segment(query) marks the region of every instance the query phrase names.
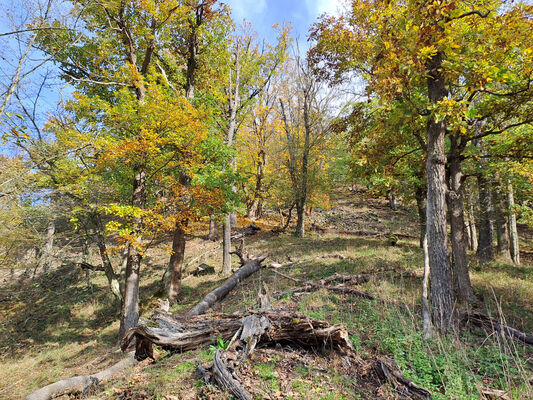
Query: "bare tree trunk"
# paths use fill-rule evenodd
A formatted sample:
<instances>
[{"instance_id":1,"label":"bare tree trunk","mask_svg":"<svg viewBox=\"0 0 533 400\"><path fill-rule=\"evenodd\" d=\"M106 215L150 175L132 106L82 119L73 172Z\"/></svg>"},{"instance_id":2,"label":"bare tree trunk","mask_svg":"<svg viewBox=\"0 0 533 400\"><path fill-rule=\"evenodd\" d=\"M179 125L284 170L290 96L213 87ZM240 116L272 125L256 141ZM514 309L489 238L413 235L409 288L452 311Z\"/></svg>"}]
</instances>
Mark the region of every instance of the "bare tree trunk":
<instances>
[{"instance_id":1,"label":"bare tree trunk","mask_svg":"<svg viewBox=\"0 0 533 400\"><path fill-rule=\"evenodd\" d=\"M139 250L140 242L133 244L129 243L125 280L125 285L121 321L120 320L119 340L123 338L126 332L130 329L136 326L139 318L139 306L138 302L139 294L139 289L140 267L142 259L142 254ZM139 168L135 172L133 188L132 203L134 207L144 208L146 197L146 175L144 170ZM142 217L134 217L134 235L140 235L143 225ZM137 241L142 240L138 237Z\"/></svg>"},{"instance_id":2,"label":"bare tree trunk","mask_svg":"<svg viewBox=\"0 0 533 400\"><path fill-rule=\"evenodd\" d=\"M216 219L215 215L210 215L209 230L208 239L211 241L217 241L217 228Z\"/></svg>"},{"instance_id":3,"label":"bare tree trunk","mask_svg":"<svg viewBox=\"0 0 533 400\"><path fill-rule=\"evenodd\" d=\"M177 302L181 286L182 271L186 244L185 227L188 221L178 221L174 231L172 247L172 253L169 264L168 269L170 272L170 280L168 290L168 298L170 302Z\"/></svg>"},{"instance_id":4,"label":"bare tree trunk","mask_svg":"<svg viewBox=\"0 0 533 400\"><path fill-rule=\"evenodd\" d=\"M484 263L494 260L493 240L494 230L493 226L494 212L489 183L487 179L481 174L477 177L478 183L480 212L479 229L479 236L477 254L480 261Z\"/></svg>"},{"instance_id":5,"label":"bare tree trunk","mask_svg":"<svg viewBox=\"0 0 533 400\"><path fill-rule=\"evenodd\" d=\"M93 223L95 228L96 242L104 270L110 289L113 295L121 302L124 300L122 294L124 287L121 288L119 277L115 272L109 257L105 240L105 238L103 235L103 227L102 222L100 217L97 213L93 213L92 218Z\"/></svg>"},{"instance_id":6,"label":"bare tree trunk","mask_svg":"<svg viewBox=\"0 0 533 400\"><path fill-rule=\"evenodd\" d=\"M297 211L297 223L295 232L295 236L301 238L305 237L305 205L302 205L301 199L296 205Z\"/></svg>"},{"instance_id":7,"label":"bare tree trunk","mask_svg":"<svg viewBox=\"0 0 533 400\"><path fill-rule=\"evenodd\" d=\"M507 199L509 214L508 219L509 219L510 247L510 252L512 260L515 265L520 265L519 244L518 232L517 230L516 215L514 209L515 204L514 201L514 193L512 184L508 180L507 189Z\"/></svg>"},{"instance_id":8,"label":"bare tree trunk","mask_svg":"<svg viewBox=\"0 0 533 400\"><path fill-rule=\"evenodd\" d=\"M454 296L452 289L451 275L447 241L446 200L446 183L445 168L446 162L445 143L446 125L445 121L437 122L434 117L430 117L427 128L427 153L426 172L428 188L427 193L427 231L428 251L430 267L430 295L433 314L433 324L438 331L445 332L454 326L456 321L455 315ZM429 99L432 103L436 103L448 96L441 70L442 62L442 53L438 52L427 63L428 76L427 81Z\"/></svg>"},{"instance_id":9,"label":"bare tree trunk","mask_svg":"<svg viewBox=\"0 0 533 400\"><path fill-rule=\"evenodd\" d=\"M419 243L421 249L425 245L423 244L426 237L426 207L425 203L426 197L426 191L425 187L421 186L417 186L415 191L415 195L417 206L419 222L420 232L420 236Z\"/></svg>"},{"instance_id":10,"label":"bare tree trunk","mask_svg":"<svg viewBox=\"0 0 533 400\"><path fill-rule=\"evenodd\" d=\"M461 168L461 161L457 145L458 145L456 135L451 135L451 156L449 160L450 178L450 189L448 196L450 210L451 240L453 259L453 282L456 293L461 300L467 303L474 302L476 299L471 284L469 275L466 242L464 232L465 221L464 223L463 175Z\"/></svg>"},{"instance_id":11,"label":"bare tree trunk","mask_svg":"<svg viewBox=\"0 0 533 400\"><path fill-rule=\"evenodd\" d=\"M299 188L298 199L296 203L297 211L297 225L295 235L300 238L303 238L305 234L305 211L308 192L308 188L307 184L308 180L308 161L310 149L310 137L311 133L310 118L309 114L310 110L310 94L311 86L307 86L304 90L304 102L303 106L305 135L301 172L301 184Z\"/></svg>"},{"instance_id":12,"label":"bare tree trunk","mask_svg":"<svg viewBox=\"0 0 533 400\"><path fill-rule=\"evenodd\" d=\"M392 210L396 211L398 209L397 205L397 201L396 196L392 190L388 190L387 193L387 197L389 202L389 206Z\"/></svg>"},{"instance_id":13,"label":"bare tree trunk","mask_svg":"<svg viewBox=\"0 0 533 400\"><path fill-rule=\"evenodd\" d=\"M509 237L507 203L507 199L505 193L503 193L503 189L500 178L497 176L493 182L493 190L495 205L495 220L497 241L497 245L496 249L498 253L506 259L511 260Z\"/></svg>"},{"instance_id":14,"label":"bare tree trunk","mask_svg":"<svg viewBox=\"0 0 533 400\"><path fill-rule=\"evenodd\" d=\"M430 268L429 261L427 240L427 236L424 234L422 241L422 245L424 256L424 272L422 286L422 296L421 301L422 307L423 321L423 325L424 335L426 339L431 336L432 332L431 317L429 302L428 290L429 286Z\"/></svg>"},{"instance_id":15,"label":"bare tree trunk","mask_svg":"<svg viewBox=\"0 0 533 400\"><path fill-rule=\"evenodd\" d=\"M469 244L470 250L477 253L477 246L478 242L476 224L475 218L474 207L473 203L469 197L467 197L467 214L468 220L469 240L470 240Z\"/></svg>"},{"instance_id":16,"label":"bare tree trunk","mask_svg":"<svg viewBox=\"0 0 533 400\"><path fill-rule=\"evenodd\" d=\"M238 44L234 52L235 62L235 82L232 86L232 76L233 72L230 70L228 90L229 97L228 122L229 122L226 140L227 146L233 146L235 138L237 110L239 104L240 72L241 65L240 64L239 48ZM236 225L236 216L232 216L229 212L225 217L223 225L223 274L229 274L231 270L231 257L230 253L231 249L231 227ZM231 163L231 168L235 168L236 166L234 158Z\"/></svg>"},{"instance_id":17,"label":"bare tree trunk","mask_svg":"<svg viewBox=\"0 0 533 400\"><path fill-rule=\"evenodd\" d=\"M232 260L230 252L231 252L231 218L230 214L226 214L223 224L223 274L228 276L231 272Z\"/></svg>"}]
</instances>

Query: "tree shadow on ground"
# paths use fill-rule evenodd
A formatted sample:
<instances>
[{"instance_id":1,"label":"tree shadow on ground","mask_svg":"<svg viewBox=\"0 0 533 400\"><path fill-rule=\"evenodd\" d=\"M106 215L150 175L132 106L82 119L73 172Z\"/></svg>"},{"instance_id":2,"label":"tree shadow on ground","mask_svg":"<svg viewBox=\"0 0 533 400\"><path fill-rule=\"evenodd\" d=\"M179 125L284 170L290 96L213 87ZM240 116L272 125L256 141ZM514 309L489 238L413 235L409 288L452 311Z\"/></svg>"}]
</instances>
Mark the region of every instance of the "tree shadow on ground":
<instances>
[{"instance_id":1,"label":"tree shadow on ground","mask_svg":"<svg viewBox=\"0 0 533 400\"><path fill-rule=\"evenodd\" d=\"M8 352L12 354L26 345L31 344L57 343L63 345L72 342L86 341L91 340L93 332L107 326L116 319L118 311L118 305L105 286L99 286L93 282L93 292L83 281L80 269L70 266L63 266L57 269L39 275L34 279L2 289L3 301L0 330L0 353Z\"/></svg>"}]
</instances>

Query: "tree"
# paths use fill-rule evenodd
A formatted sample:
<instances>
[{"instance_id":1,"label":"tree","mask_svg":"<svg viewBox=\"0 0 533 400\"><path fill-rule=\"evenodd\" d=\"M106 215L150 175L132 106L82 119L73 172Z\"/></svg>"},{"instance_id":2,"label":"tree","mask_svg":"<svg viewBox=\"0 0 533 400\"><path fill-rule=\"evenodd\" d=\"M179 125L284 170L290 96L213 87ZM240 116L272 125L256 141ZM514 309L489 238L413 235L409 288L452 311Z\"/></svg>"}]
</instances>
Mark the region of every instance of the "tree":
<instances>
[{"instance_id":1,"label":"tree","mask_svg":"<svg viewBox=\"0 0 533 400\"><path fill-rule=\"evenodd\" d=\"M446 135L450 132L461 132L461 142L468 142L478 137L499 134L518 124L528 123L527 111L530 106L530 56L528 51L515 52L501 43L512 44L516 48L527 49L531 38L525 33L531 29L530 8L521 4L503 9L498 2L461 3L444 1L428 4L419 2L403 3L383 3L354 1L346 18L325 17L315 27L311 36L319 41L311 54L317 62L323 62L322 76L334 82L341 80L348 72L357 71L367 81L367 93L385 103L393 99L399 99L412 106L427 122L427 161L426 165L428 250L431 269L431 298L433 310L433 321L439 331L445 331L454 325L454 296L452 292L451 273L447 250L445 202L446 186ZM484 124L482 133L476 132L474 128L481 120ZM517 122L508 122L511 116L518 118ZM457 269L456 273L464 276L464 269ZM478 38L474 45L472 37Z\"/></svg>"}]
</instances>

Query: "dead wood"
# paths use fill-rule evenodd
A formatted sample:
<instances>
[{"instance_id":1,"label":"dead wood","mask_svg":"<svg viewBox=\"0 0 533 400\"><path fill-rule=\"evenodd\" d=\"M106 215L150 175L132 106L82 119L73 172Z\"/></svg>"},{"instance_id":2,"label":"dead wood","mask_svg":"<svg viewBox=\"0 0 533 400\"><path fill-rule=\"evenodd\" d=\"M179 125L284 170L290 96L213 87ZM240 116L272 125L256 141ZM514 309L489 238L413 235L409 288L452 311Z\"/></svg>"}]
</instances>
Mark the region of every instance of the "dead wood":
<instances>
[{"instance_id":1,"label":"dead wood","mask_svg":"<svg viewBox=\"0 0 533 400\"><path fill-rule=\"evenodd\" d=\"M81 262L77 264L79 267L85 270L89 270L105 272L105 268L100 266L95 266L86 262Z\"/></svg>"},{"instance_id":2,"label":"dead wood","mask_svg":"<svg viewBox=\"0 0 533 400\"><path fill-rule=\"evenodd\" d=\"M61 395L71 393L80 393L83 395L88 393L91 389L108 380L128 367L135 365L137 361L132 352L124 359L107 369L93 375L83 376L76 376L59 381L46 386L26 396L23 400L48 400Z\"/></svg>"},{"instance_id":3,"label":"dead wood","mask_svg":"<svg viewBox=\"0 0 533 400\"><path fill-rule=\"evenodd\" d=\"M337 233L345 235L350 235L367 237L386 238L391 236L395 236L399 239L419 239L418 237L413 235L407 234L395 233L389 232L389 233L359 230L354 231L334 231Z\"/></svg>"},{"instance_id":4,"label":"dead wood","mask_svg":"<svg viewBox=\"0 0 533 400\"><path fill-rule=\"evenodd\" d=\"M521 344L526 345L533 346L533 334L526 333L505 325L500 322L480 313L473 313L463 312L461 316L463 323L470 324L474 326L492 331L497 332L514 340Z\"/></svg>"},{"instance_id":5,"label":"dead wood","mask_svg":"<svg viewBox=\"0 0 533 400\"><path fill-rule=\"evenodd\" d=\"M337 293L344 294L352 296L359 297L371 300L375 300L375 297L365 292L356 289L344 287L343 285L339 285L335 286L327 285L319 281L305 281L301 279L295 278L280 272L275 269L271 269L274 273L285 278L293 281L304 285L290 290L293 294L298 293L302 293L315 291L318 289L325 289ZM357 276L353 276L354 281L362 278L357 278ZM338 278L342 275L339 275L334 278ZM327 281L330 278L326 278ZM329 282L333 281L334 279L329 281Z\"/></svg>"},{"instance_id":6,"label":"dead wood","mask_svg":"<svg viewBox=\"0 0 533 400\"><path fill-rule=\"evenodd\" d=\"M395 385L396 390L404 397L422 400L429 400L431 397L431 393L427 390L418 386L413 382L407 378L405 376L400 369L394 359L387 357L383 357L376 361L376 366L378 373L388 381Z\"/></svg>"},{"instance_id":7,"label":"dead wood","mask_svg":"<svg viewBox=\"0 0 533 400\"><path fill-rule=\"evenodd\" d=\"M189 317L203 314L217 302L224 298L237 284L259 270L261 267L261 263L266 259L267 255L263 255L256 258L246 253L243 253L241 244L241 248L231 254L236 254L240 259L242 267L238 270L219 287L214 290L204 297L204 299L197 304L187 315Z\"/></svg>"},{"instance_id":8,"label":"dead wood","mask_svg":"<svg viewBox=\"0 0 533 400\"><path fill-rule=\"evenodd\" d=\"M344 259L348 259L348 257L342 254L338 253L333 253L331 254L324 254L317 257L319 259L334 258L344 260Z\"/></svg>"}]
</instances>

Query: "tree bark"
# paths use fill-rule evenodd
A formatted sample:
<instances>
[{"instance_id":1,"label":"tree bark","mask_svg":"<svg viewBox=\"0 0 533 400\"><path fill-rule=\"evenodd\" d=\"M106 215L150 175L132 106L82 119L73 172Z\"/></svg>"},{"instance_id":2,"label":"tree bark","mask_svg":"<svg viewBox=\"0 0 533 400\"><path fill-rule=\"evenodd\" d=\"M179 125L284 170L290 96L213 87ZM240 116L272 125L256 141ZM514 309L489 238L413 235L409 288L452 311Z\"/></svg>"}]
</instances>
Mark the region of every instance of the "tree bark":
<instances>
[{"instance_id":1,"label":"tree bark","mask_svg":"<svg viewBox=\"0 0 533 400\"><path fill-rule=\"evenodd\" d=\"M473 202L467 195L467 209L466 207L467 212L468 224L467 228L469 232L468 236L470 241L469 243L469 247L473 252L477 252L477 247L478 241L475 216Z\"/></svg>"},{"instance_id":2,"label":"tree bark","mask_svg":"<svg viewBox=\"0 0 533 400\"><path fill-rule=\"evenodd\" d=\"M509 237L507 203L507 197L503 190L500 178L497 176L493 182L493 190L495 205L495 220L497 243L496 249L498 254L502 256L507 260L511 260Z\"/></svg>"},{"instance_id":3,"label":"tree bark","mask_svg":"<svg viewBox=\"0 0 533 400\"><path fill-rule=\"evenodd\" d=\"M97 213L93 213L92 218L95 229L96 241L102 263L107 280L111 291L114 296L122 303L123 299L123 296L120 283L120 277L116 274L109 257L105 240L105 238L103 235L103 227L102 222L100 217Z\"/></svg>"},{"instance_id":4,"label":"tree bark","mask_svg":"<svg viewBox=\"0 0 533 400\"><path fill-rule=\"evenodd\" d=\"M507 198L509 226L510 242L510 253L512 260L515 265L520 265L519 242L517 227L516 216L514 209L515 204L514 199L514 194L513 187L510 181L508 181L507 186Z\"/></svg>"},{"instance_id":5,"label":"tree bark","mask_svg":"<svg viewBox=\"0 0 533 400\"><path fill-rule=\"evenodd\" d=\"M178 221L174 231L172 247L172 254L169 263L168 269L170 272L170 280L168 290L168 298L170 302L177 302L181 286L182 272L186 244L185 227L188 221Z\"/></svg>"},{"instance_id":6,"label":"tree bark","mask_svg":"<svg viewBox=\"0 0 533 400\"><path fill-rule=\"evenodd\" d=\"M426 236L426 203L425 205L426 197L426 188L420 185L416 185L415 196L417 207L420 231L419 238L419 243L421 249L425 245L423 244Z\"/></svg>"},{"instance_id":7,"label":"tree bark","mask_svg":"<svg viewBox=\"0 0 533 400\"><path fill-rule=\"evenodd\" d=\"M433 324L438 331L445 332L454 326L456 321L455 315L454 298L452 287L447 241L446 200L446 190L445 167L446 162L445 143L446 125L445 120L437 122L433 115L428 122L427 131L427 153L426 172L428 188L427 193L427 230L428 252L430 267L430 297L432 306ZM442 53L438 52L427 62L426 68L428 72L427 82L429 99L432 103L436 103L448 96L441 70L442 62Z\"/></svg>"},{"instance_id":8,"label":"tree bark","mask_svg":"<svg viewBox=\"0 0 533 400\"><path fill-rule=\"evenodd\" d=\"M424 236L423 241L424 265L424 272L422 284L422 293L421 300L423 321L423 325L424 335L426 339L432 335L431 312L430 310L428 288L429 290L429 285L430 269L428 251L427 238L428 237Z\"/></svg>"},{"instance_id":9,"label":"tree bark","mask_svg":"<svg viewBox=\"0 0 533 400\"><path fill-rule=\"evenodd\" d=\"M209 228L208 240L213 241L217 241L217 228L216 219L215 215L210 215Z\"/></svg>"},{"instance_id":10,"label":"tree bark","mask_svg":"<svg viewBox=\"0 0 533 400\"><path fill-rule=\"evenodd\" d=\"M226 214L224 218L223 227L223 275L229 275L231 271L232 262L231 253L230 255L231 249L231 218L230 214Z\"/></svg>"},{"instance_id":11,"label":"tree bark","mask_svg":"<svg viewBox=\"0 0 533 400\"><path fill-rule=\"evenodd\" d=\"M456 136L452 134L451 139L451 154L449 160L450 182L450 189L448 193L448 200L450 211L451 240L453 259L452 270L453 282L455 291L459 298L462 302L470 303L476 300L471 284L469 274L466 243L464 232L465 221L464 220L464 178L462 173L460 153Z\"/></svg>"},{"instance_id":12,"label":"tree bark","mask_svg":"<svg viewBox=\"0 0 533 400\"><path fill-rule=\"evenodd\" d=\"M137 235L136 243L130 243L128 247L128 255L126 269L124 295L121 320L120 322L119 339L122 339L127 331L137 325L139 317L139 306L138 302L139 296L139 289L140 267L142 259L142 254L139 250L141 243L140 235L143 227L143 222L141 217L134 217L134 235ZM137 169L135 172L133 189L132 202L133 206L143 209L146 201L146 175L144 169Z\"/></svg>"},{"instance_id":13,"label":"tree bark","mask_svg":"<svg viewBox=\"0 0 533 400\"><path fill-rule=\"evenodd\" d=\"M486 177L479 173L477 180L478 180L479 202L480 207L479 232L477 255L480 261L484 263L494 260L493 238L494 234L493 219L494 221L494 212L491 194L490 191L490 185Z\"/></svg>"}]
</instances>

